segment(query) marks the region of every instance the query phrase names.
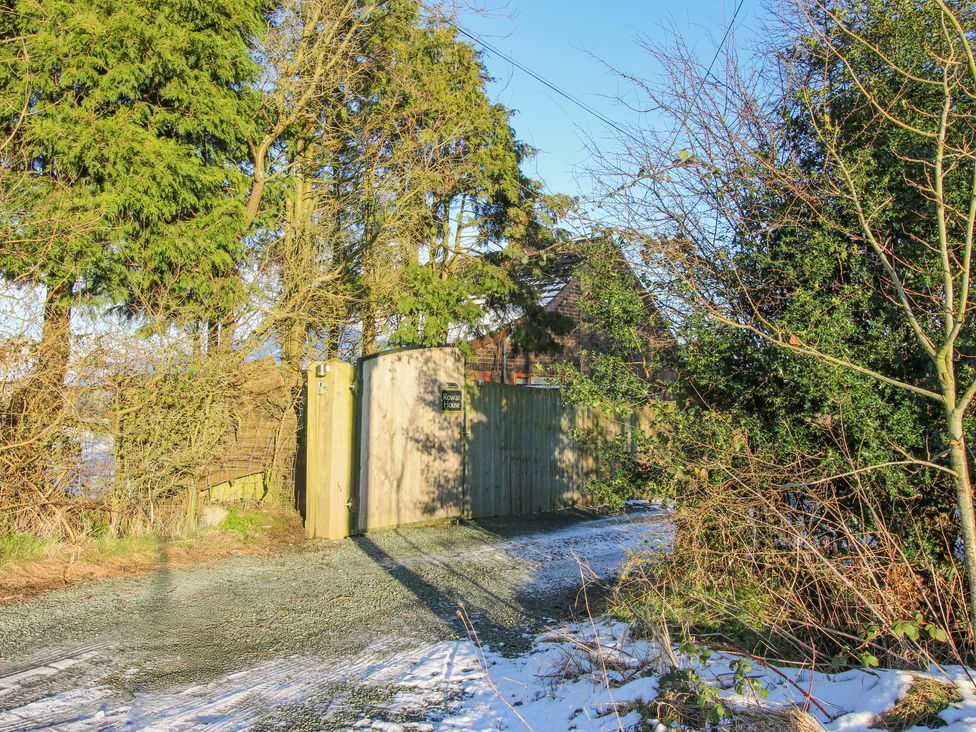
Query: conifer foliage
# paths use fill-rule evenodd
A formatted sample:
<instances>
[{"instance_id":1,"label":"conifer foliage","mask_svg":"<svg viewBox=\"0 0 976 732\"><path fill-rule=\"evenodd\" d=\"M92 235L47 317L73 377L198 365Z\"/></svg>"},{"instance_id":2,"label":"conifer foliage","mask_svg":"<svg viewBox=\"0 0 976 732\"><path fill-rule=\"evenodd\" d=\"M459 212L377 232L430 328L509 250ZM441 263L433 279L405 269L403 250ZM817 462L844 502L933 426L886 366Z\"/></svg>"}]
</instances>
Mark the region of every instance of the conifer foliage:
<instances>
[{"instance_id":1,"label":"conifer foliage","mask_svg":"<svg viewBox=\"0 0 976 732\"><path fill-rule=\"evenodd\" d=\"M531 310L538 300L528 273L567 237L559 224L573 204L523 175L520 165L533 152L514 136L510 111L488 99L488 75L475 48L460 39L453 17L414 0L12 0L0 9L0 283L0 346L0 533L10 530L70 534L104 524L114 531L192 528L199 495L233 428L245 362L270 353L279 357L284 394L272 417L281 420L265 485L272 496L289 500L289 455L294 458L304 365L311 358L356 356L395 345L443 345L464 326L474 330L492 308ZM96 464L112 465L98 481L83 476Z\"/></svg>"},{"instance_id":2,"label":"conifer foliage","mask_svg":"<svg viewBox=\"0 0 976 732\"><path fill-rule=\"evenodd\" d=\"M239 255L242 173L259 94L251 85L258 69L250 54L251 43L263 26L264 0L137 2L137 1L21 1L2 15L2 121L8 166L24 172L20 196L7 199L2 223L18 246L4 248L0 260L4 275L45 285L52 306L101 296L131 312L157 317L192 317L205 308L224 308L240 293L234 282L221 277Z\"/></svg>"}]
</instances>

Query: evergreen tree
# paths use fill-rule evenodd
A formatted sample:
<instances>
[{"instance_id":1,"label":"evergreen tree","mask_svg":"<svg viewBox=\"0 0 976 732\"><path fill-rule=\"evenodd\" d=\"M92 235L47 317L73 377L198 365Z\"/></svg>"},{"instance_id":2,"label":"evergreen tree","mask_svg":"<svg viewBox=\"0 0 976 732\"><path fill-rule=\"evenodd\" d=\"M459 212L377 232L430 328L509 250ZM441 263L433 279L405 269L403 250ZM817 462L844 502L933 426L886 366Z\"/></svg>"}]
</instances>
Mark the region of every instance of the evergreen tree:
<instances>
[{"instance_id":1,"label":"evergreen tree","mask_svg":"<svg viewBox=\"0 0 976 732\"><path fill-rule=\"evenodd\" d=\"M250 85L258 70L251 54L253 40L263 27L267 0L164 0L155 4L129 0L20 0L0 15L0 134L11 142L3 151L5 168L19 173L14 191L3 197L0 219L5 243L0 250L0 270L5 278L45 288L45 321L38 365L57 384L63 378L69 354L70 315L73 304L97 299L158 323L196 321L225 311L241 292L231 266L241 253L240 233L244 194L242 168L260 94Z\"/></svg>"},{"instance_id":2,"label":"evergreen tree","mask_svg":"<svg viewBox=\"0 0 976 732\"><path fill-rule=\"evenodd\" d=\"M394 327L389 339L395 344L432 346L447 343L451 325L477 324L489 309L517 305L536 314L536 295L530 279L522 278L529 258L552 246L563 236L557 225L572 203L564 197L544 195L539 184L525 176L520 167L534 152L518 140L510 124L511 111L489 100L487 91L488 75L475 48L457 38L457 28L448 20L434 16L418 27L403 41L394 77L401 91L391 136L394 151L389 168L392 194L389 205L399 209L389 261L396 268L396 277L387 279L388 289L379 306L391 316Z\"/></svg>"}]
</instances>

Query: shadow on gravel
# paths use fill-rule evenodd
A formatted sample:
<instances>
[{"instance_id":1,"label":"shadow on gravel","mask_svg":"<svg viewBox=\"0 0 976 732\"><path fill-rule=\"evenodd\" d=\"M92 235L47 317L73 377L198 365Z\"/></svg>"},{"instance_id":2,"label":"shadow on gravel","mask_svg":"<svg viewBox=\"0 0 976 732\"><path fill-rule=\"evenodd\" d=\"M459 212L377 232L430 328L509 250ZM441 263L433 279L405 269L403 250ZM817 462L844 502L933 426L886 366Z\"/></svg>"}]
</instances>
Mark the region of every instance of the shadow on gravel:
<instances>
[{"instance_id":1,"label":"shadow on gravel","mask_svg":"<svg viewBox=\"0 0 976 732\"><path fill-rule=\"evenodd\" d=\"M592 521L607 515L597 510L583 507L571 507L558 510L503 517L483 518L462 522L466 525L488 535L502 539L509 539L524 536L543 534L558 531L588 521Z\"/></svg>"},{"instance_id":2,"label":"shadow on gravel","mask_svg":"<svg viewBox=\"0 0 976 732\"><path fill-rule=\"evenodd\" d=\"M164 615L169 612L170 594L173 586L172 569L169 564L169 542L165 537L160 540L157 556L156 566L149 576L149 587L147 592L151 605L151 614Z\"/></svg>"},{"instance_id":3,"label":"shadow on gravel","mask_svg":"<svg viewBox=\"0 0 976 732\"><path fill-rule=\"evenodd\" d=\"M435 558L429 560L435 570L434 574L445 578L444 583L436 583L408 567L385 551L374 541L365 534L352 539L359 549L401 586L413 594L418 602L450 626L461 636L466 635L465 627L458 614L459 603L463 602L470 617L476 620L478 634L492 639L510 636L515 624L499 623L492 617L499 606L503 606L515 617L523 615L523 609L513 604L474 579L443 561ZM400 532L396 532L399 540L419 553L423 550ZM490 608L485 600L489 601L496 607Z\"/></svg>"},{"instance_id":4,"label":"shadow on gravel","mask_svg":"<svg viewBox=\"0 0 976 732\"><path fill-rule=\"evenodd\" d=\"M564 619L575 618L584 610L584 598L579 584L573 582L541 587L512 569L517 560L500 553L495 566L482 559L467 564L458 556L431 554L432 547L417 543L411 532L396 530L375 536L359 535L349 539L362 553L399 585L415 597L418 605L422 606L451 628L460 637L467 637L468 632L458 613L461 602L480 641L495 648L513 652L524 650L529 646L532 633L556 618ZM541 522L538 516L501 519L466 524L466 530L485 536L484 546L489 547L497 541L563 529L595 516L590 511L565 511L559 515L547 514ZM592 585L589 598L592 602L605 593L605 588Z\"/></svg>"}]
</instances>

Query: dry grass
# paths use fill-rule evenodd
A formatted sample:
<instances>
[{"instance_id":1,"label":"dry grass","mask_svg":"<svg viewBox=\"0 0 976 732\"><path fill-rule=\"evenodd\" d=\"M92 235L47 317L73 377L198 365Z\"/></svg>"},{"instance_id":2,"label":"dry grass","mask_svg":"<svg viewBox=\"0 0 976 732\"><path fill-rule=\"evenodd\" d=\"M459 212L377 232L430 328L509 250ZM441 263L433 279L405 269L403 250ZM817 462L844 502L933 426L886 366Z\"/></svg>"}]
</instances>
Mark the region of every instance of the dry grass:
<instances>
[{"instance_id":1,"label":"dry grass","mask_svg":"<svg viewBox=\"0 0 976 732\"><path fill-rule=\"evenodd\" d=\"M842 489L808 477L815 467L776 468L771 459L748 455L727 471L712 467L716 480L690 481L670 519L675 533L669 552L652 551L634 556L623 570L613 606L620 619L647 621L662 617L675 627L687 629L713 647L718 643L759 656L834 665L923 668L934 662L964 663L973 638L966 620L964 576L952 559L953 527L936 519L912 498L878 498L881 488L854 481ZM797 476L810 482L801 492Z\"/></svg>"},{"instance_id":2,"label":"dry grass","mask_svg":"<svg viewBox=\"0 0 976 732\"><path fill-rule=\"evenodd\" d=\"M697 683L678 678L664 681L656 699L644 707L645 729L652 730L658 722L673 728L692 730L732 732L823 732L824 728L813 716L799 709L771 709L758 706L730 706L727 699L722 700L722 715L716 714L716 703L704 701Z\"/></svg>"},{"instance_id":3,"label":"dry grass","mask_svg":"<svg viewBox=\"0 0 976 732\"><path fill-rule=\"evenodd\" d=\"M583 678L595 680L599 683L608 683L612 687L620 686L642 676L660 675L668 668L667 655L660 647L650 646L646 652L640 654L628 641L627 633L617 637L581 638L566 634L559 636L550 636L569 643L564 657L552 672L551 681L555 683Z\"/></svg>"},{"instance_id":4,"label":"dry grass","mask_svg":"<svg viewBox=\"0 0 976 732\"><path fill-rule=\"evenodd\" d=\"M739 732L824 732L824 728L814 717L798 709L774 710L755 708L757 709L736 709L731 711L730 716L731 723L727 729Z\"/></svg>"},{"instance_id":5,"label":"dry grass","mask_svg":"<svg viewBox=\"0 0 976 732\"><path fill-rule=\"evenodd\" d=\"M872 721L871 728L901 732L917 726L933 728L943 727L946 723L939 717L940 713L952 704L961 701L962 697L953 685L926 677L915 677L908 690L891 709L878 716Z\"/></svg>"},{"instance_id":6,"label":"dry grass","mask_svg":"<svg viewBox=\"0 0 976 732\"><path fill-rule=\"evenodd\" d=\"M153 535L117 538L109 536L76 542L58 542L20 535L14 540L6 538L0 542L0 603L20 600L80 583L107 577L139 575L164 567L173 568L187 567L236 555L271 552L304 546L307 542L297 515L262 511L254 514L244 514L244 518L225 528L202 531L186 538L168 539ZM241 532L242 522L251 528ZM15 547L4 552L3 547Z\"/></svg>"}]
</instances>

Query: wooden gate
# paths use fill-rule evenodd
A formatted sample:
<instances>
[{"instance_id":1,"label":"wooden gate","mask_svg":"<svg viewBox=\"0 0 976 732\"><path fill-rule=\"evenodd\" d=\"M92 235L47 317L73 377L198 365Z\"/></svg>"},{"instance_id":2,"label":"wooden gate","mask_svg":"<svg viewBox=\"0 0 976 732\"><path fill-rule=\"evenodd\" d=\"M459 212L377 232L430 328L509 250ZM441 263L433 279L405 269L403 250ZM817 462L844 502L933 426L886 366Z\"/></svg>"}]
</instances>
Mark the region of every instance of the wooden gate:
<instances>
[{"instance_id":1,"label":"wooden gate","mask_svg":"<svg viewBox=\"0 0 976 732\"><path fill-rule=\"evenodd\" d=\"M456 348L390 350L361 361L360 398L358 509L357 528L359 532L460 516L463 509L463 404L444 403L445 395L459 394L464 382L464 359Z\"/></svg>"},{"instance_id":2,"label":"wooden gate","mask_svg":"<svg viewBox=\"0 0 976 732\"><path fill-rule=\"evenodd\" d=\"M457 348L391 350L363 360L357 367L337 361L311 364L308 375L306 529L310 536L328 538L448 518L504 516L544 511L585 503L584 486L600 469L595 441L636 435L643 420L639 414L622 421L592 409L564 404L559 390L464 381L464 361ZM577 441L580 432L591 439Z\"/></svg>"},{"instance_id":3,"label":"wooden gate","mask_svg":"<svg viewBox=\"0 0 976 732\"><path fill-rule=\"evenodd\" d=\"M635 436L642 416L636 414L624 419L613 418L590 408L565 405L559 389L539 389L493 383L468 382L466 405L465 481L467 514L473 518L531 513L587 503L583 490L588 479L596 476L600 468L593 440L609 440L624 435ZM577 435L587 435L588 440L576 440Z\"/></svg>"}]
</instances>

